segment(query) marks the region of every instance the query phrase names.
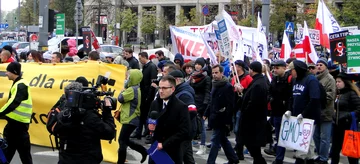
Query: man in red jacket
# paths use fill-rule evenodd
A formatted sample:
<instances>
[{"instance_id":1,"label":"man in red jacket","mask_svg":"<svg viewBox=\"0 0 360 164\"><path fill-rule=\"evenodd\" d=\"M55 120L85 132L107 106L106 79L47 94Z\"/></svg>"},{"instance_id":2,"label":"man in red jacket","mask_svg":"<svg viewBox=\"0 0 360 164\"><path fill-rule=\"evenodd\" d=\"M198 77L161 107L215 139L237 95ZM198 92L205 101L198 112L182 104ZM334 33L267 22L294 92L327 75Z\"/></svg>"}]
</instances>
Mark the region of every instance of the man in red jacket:
<instances>
[{"instance_id":1,"label":"man in red jacket","mask_svg":"<svg viewBox=\"0 0 360 164\"><path fill-rule=\"evenodd\" d=\"M9 51L5 50L1 51L0 57L1 61L1 63L10 63L14 61L15 60L11 57L11 53Z\"/></svg>"}]
</instances>

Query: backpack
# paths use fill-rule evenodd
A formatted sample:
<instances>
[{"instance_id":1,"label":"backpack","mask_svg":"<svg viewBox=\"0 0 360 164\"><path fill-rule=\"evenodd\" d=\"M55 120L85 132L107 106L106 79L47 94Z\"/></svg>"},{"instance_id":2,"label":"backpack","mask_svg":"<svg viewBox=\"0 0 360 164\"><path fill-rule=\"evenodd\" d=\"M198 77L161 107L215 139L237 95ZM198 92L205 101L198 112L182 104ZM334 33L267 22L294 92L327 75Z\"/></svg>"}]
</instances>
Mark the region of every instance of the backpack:
<instances>
[{"instance_id":1,"label":"backpack","mask_svg":"<svg viewBox=\"0 0 360 164\"><path fill-rule=\"evenodd\" d=\"M326 91L323 85L319 82L320 96L321 110L324 109L326 109L327 103L327 96Z\"/></svg>"},{"instance_id":2,"label":"backpack","mask_svg":"<svg viewBox=\"0 0 360 164\"><path fill-rule=\"evenodd\" d=\"M53 149L54 151L54 148L52 140L52 135L54 136L55 140L55 145L58 150L59 148L59 141L58 143L59 138L58 133L58 129L60 128L61 124L58 124L58 119L57 119L59 114L64 108L66 101L65 95L62 95L58 102L56 103L52 109L48 112L46 126L47 129L50 134L49 136L50 140Z\"/></svg>"}]
</instances>

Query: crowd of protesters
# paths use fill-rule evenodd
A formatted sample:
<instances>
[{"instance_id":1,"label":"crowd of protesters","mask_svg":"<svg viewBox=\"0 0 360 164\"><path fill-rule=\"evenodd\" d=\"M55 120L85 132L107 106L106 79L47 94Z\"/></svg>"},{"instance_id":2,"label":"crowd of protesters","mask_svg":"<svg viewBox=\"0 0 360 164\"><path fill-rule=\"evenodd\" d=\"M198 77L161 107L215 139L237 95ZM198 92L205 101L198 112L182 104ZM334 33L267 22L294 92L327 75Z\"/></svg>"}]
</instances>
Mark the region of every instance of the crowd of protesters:
<instances>
[{"instance_id":1,"label":"crowd of protesters","mask_svg":"<svg viewBox=\"0 0 360 164\"><path fill-rule=\"evenodd\" d=\"M244 159L244 152L248 151L253 158L255 164L266 164L260 148L269 145L263 152L275 156L274 164L282 164L285 156L286 149L277 145L283 116L287 117L294 116L300 121L304 118L315 120L315 131L309 152L305 154L299 151L293 152L297 164L307 163L326 164L330 158L332 164L338 164L345 131L350 129L352 112L359 118L360 114L360 92L354 77L345 73L332 65L328 55L322 55L316 63L308 64L293 57L285 61L281 60L267 59L251 62L246 56L244 60L231 61L223 57L218 53L216 57L219 64L213 65L210 60L201 57L194 60L185 60L181 54L176 54L173 62L162 53L162 50L150 55L145 52L140 52L137 60L133 55L132 49L124 49L123 54L115 55L107 55L102 59L97 51L92 51L86 56L70 49L65 55L58 52L51 53L41 53L37 51L30 51L24 55L19 55L9 46L5 46L1 53L1 63L9 63L15 61L24 62L57 63L76 62L90 60L124 65L129 69L141 69L142 78L139 82L140 90L139 104L140 113L134 116L139 118L136 125L132 124L126 133L131 138L146 138L148 144L159 142L158 149L164 149L175 162L188 164L195 163L192 146L200 146L196 154L201 155L208 154L207 164L214 164L220 148L224 150L229 163L238 163ZM160 112L156 127L146 123L152 111ZM119 155L119 163L125 163L126 147L122 146ZM236 145L232 145L227 138L232 131L236 135ZM206 145L206 130L212 130L211 145ZM358 159L348 157L348 163L353 164L358 164ZM133 143L127 139L121 138L121 144L128 145ZM145 152L141 147L142 156Z\"/></svg>"}]
</instances>

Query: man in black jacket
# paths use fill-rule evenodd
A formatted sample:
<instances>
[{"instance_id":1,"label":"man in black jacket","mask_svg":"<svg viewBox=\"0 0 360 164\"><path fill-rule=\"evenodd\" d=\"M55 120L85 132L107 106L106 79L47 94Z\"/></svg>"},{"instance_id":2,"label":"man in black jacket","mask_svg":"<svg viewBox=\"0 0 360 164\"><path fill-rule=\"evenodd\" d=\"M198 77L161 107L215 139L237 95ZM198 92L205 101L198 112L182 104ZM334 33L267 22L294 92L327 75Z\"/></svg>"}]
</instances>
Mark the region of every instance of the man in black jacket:
<instances>
[{"instance_id":1,"label":"man in black jacket","mask_svg":"<svg viewBox=\"0 0 360 164\"><path fill-rule=\"evenodd\" d=\"M228 81L224 74L224 68L219 65L215 65L212 69L213 81L212 86L211 99L210 107L205 113L204 119L209 118L208 125L211 128L213 128L213 131L211 147L208 159L206 164L215 164L216 158L221 145L230 164L235 164L239 163L239 160L227 137L227 132L228 134L230 126L232 123L232 115L234 108L234 94L232 85Z\"/></svg>"},{"instance_id":2,"label":"man in black jacket","mask_svg":"<svg viewBox=\"0 0 360 164\"><path fill-rule=\"evenodd\" d=\"M180 148L182 142L186 141L189 137L190 123L190 119L189 115L188 108L185 104L174 95L176 84L175 78L171 76L164 76L159 83L159 97L151 103L150 114L152 111L156 111L160 114L157 120L157 125L149 124L149 130L154 131L154 140L158 142L157 150L164 150L172 159L176 164L182 164L183 162L182 152ZM151 160L149 163L153 163Z\"/></svg>"},{"instance_id":3,"label":"man in black jacket","mask_svg":"<svg viewBox=\"0 0 360 164\"><path fill-rule=\"evenodd\" d=\"M134 136L131 137L140 139L142 137L141 136L145 136L148 134L148 130L146 124L146 122L149 110L149 107L154 98L154 94L150 91L152 81L157 79L157 68L155 64L151 62L148 58L148 54L146 52L143 52L139 53L139 59L141 64L143 65L142 70L143 77L141 82L140 83L141 95L140 118L140 122L138 127ZM142 135L143 126L145 126L145 131Z\"/></svg>"},{"instance_id":4,"label":"man in black jacket","mask_svg":"<svg viewBox=\"0 0 360 164\"><path fill-rule=\"evenodd\" d=\"M243 98L243 103L241 109L241 114L240 118L239 129L240 137L242 141L247 148L249 152L254 159L254 164L267 164L261 153L261 147L265 145L266 141L266 135L265 135L267 119L267 105L268 99L267 95L268 91L266 79L264 77L261 73L262 71L262 65L259 61L255 61L249 65L250 70L250 74L254 80L250 84Z\"/></svg>"},{"instance_id":5,"label":"man in black jacket","mask_svg":"<svg viewBox=\"0 0 360 164\"><path fill-rule=\"evenodd\" d=\"M289 109L289 100L292 95L292 79L291 74L288 70L286 73L286 64L283 60L279 60L272 63L271 64L274 68L274 76L271 83L269 91L270 103L272 111L271 114L273 120L273 124L275 129L276 138L279 138L279 135L281 124L283 114ZM282 164L284 159L285 152L285 148L275 145L276 159L274 163L275 164ZM265 153L269 154L270 153L265 150L264 149ZM272 149L269 150L272 151Z\"/></svg>"},{"instance_id":6,"label":"man in black jacket","mask_svg":"<svg viewBox=\"0 0 360 164\"><path fill-rule=\"evenodd\" d=\"M75 164L85 163L90 164L99 164L103 159L100 139L108 140L112 140L115 136L116 130L113 116L111 115L111 111L110 109L111 105L109 99L105 98L105 109L102 110L102 115L99 114L97 109L86 109L82 112L78 109L70 109L66 108L61 110L59 114L58 120L58 124L61 125L56 133L59 135L60 142L59 159L58 164L66 164L70 163ZM77 82L73 82L68 85L64 90L71 90L82 91L82 84ZM67 98L68 95L65 94ZM71 116L68 115L71 113Z\"/></svg>"},{"instance_id":7,"label":"man in black jacket","mask_svg":"<svg viewBox=\"0 0 360 164\"><path fill-rule=\"evenodd\" d=\"M191 142L194 137L195 137L196 131L196 120L195 118L197 114L196 109L190 106L191 105L195 106L195 100L194 102L195 93L194 89L187 83L185 83L184 75L180 70L176 70L169 73L169 75L173 76L176 80L176 86L175 91L174 93L176 97L187 105L189 110L188 109L190 116L191 124L190 135L188 139L182 143L182 149L184 157L183 156L184 163L189 164L195 164L195 161L193 157L192 143Z\"/></svg>"},{"instance_id":8,"label":"man in black jacket","mask_svg":"<svg viewBox=\"0 0 360 164\"><path fill-rule=\"evenodd\" d=\"M140 69L139 62L133 55L133 50L130 48L125 48L123 54L124 57L129 64L129 68L132 69Z\"/></svg>"}]
</instances>

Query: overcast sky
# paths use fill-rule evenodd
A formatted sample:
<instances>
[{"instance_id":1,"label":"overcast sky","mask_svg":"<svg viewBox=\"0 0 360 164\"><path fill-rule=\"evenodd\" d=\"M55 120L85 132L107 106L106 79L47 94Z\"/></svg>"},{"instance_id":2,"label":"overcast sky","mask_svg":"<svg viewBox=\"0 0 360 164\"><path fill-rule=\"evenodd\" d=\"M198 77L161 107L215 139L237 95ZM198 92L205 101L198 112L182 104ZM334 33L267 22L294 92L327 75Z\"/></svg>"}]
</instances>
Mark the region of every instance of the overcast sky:
<instances>
[{"instance_id":1,"label":"overcast sky","mask_svg":"<svg viewBox=\"0 0 360 164\"><path fill-rule=\"evenodd\" d=\"M4 11L10 11L18 7L18 0L1 0L1 10Z\"/></svg>"}]
</instances>

